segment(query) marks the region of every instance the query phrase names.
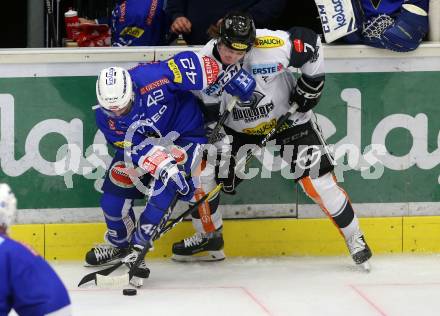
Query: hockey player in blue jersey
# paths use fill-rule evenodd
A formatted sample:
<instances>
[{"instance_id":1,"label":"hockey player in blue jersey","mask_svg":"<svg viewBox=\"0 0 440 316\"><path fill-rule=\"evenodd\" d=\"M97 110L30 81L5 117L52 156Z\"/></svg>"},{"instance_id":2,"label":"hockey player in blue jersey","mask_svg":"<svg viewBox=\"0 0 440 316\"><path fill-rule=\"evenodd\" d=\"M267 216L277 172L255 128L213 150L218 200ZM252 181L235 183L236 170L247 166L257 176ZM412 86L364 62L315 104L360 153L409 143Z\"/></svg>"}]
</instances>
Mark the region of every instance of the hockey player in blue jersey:
<instances>
[{"instance_id":1,"label":"hockey player in blue jersey","mask_svg":"<svg viewBox=\"0 0 440 316\"><path fill-rule=\"evenodd\" d=\"M70 300L67 291L60 279L46 261L38 255L20 243L13 240L8 237L7 232L8 228L14 220L16 211L16 199L10 188L7 184L0 184L0 316L7 316L12 308L19 316L32 316L55 315L60 316L71 315L71 311Z\"/></svg>"},{"instance_id":2,"label":"hockey player in blue jersey","mask_svg":"<svg viewBox=\"0 0 440 316\"><path fill-rule=\"evenodd\" d=\"M387 49L400 52L405 52L413 50L417 48L427 33L429 28L428 18L429 6L429 0L353 0L353 8L355 12L358 26L357 31L344 37L345 41L352 44L363 44L375 47Z\"/></svg>"},{"instance_id":3,"label":"hockey player in blue jersey","mask_svg":"<svg viewBox=\"0 0 440 316\"><path fill-rule=\"evenodd\" d=\"M105 236L106 243L93 247L86 255L86 264L92 266L107 264L122 260L130 268L145 245L150 245L151 237L171 203L176 192L181 200L193 200L194 188L193 178L187 178L194 166L199 145L208 142L205 133L203 116L195 97L189 90L203 90L216 81L222 66L215 59L192 52L182 52L165 61L139 65L129 71L118 67L110 67L101 71L96 84L96 90L99 106L95 111L97 127L104 133L107 141L116 149L115 156L108 170L103 186L103 194L100 202L108 229ZM245 101L250 97L255 87L255 81L245 70L235 70L223 83L225 91ZM144 279L150 275L143 259L130 282L136 286L141 286ZM149 196L149 201L136 224L133 208L133 200ZM212 190L216 185L215 180L211 179L205 184L202 178L197 186L205 192ZM211 208L216 208L218 204L218 197L209 203ZM139 181L133 178L133 172L143 173Z\"/></svg>"},{"instance_id":4,"label":"hockey player in blue jersey","mask_svg":"<svg viewBox=\"0 0 440 316\"><path fill-rule=\"evenodd\" d=\"M80 18L80 23L106 24L110 26L112 35L111 40L112 46L142 46L165 45L165 39L168 29L168 22L164 10L164 0L124 0L118 2L113 9L111 17L99 18L96 20L91 20Z\"/></svg>"}]
</instances>

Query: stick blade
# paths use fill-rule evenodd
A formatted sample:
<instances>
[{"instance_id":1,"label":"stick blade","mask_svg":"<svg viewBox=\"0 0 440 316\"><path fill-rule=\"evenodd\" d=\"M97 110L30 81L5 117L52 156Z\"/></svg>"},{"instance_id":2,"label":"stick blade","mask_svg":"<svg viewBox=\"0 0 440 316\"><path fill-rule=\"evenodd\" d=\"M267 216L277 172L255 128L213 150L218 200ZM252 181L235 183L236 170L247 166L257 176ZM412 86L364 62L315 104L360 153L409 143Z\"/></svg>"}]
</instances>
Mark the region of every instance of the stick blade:
<instances>
[{"instance_id":1,"label":"stick blade","mask_svg":"<svg viewBox=\"0 0 440 316\"><path fill-rule=\"evenodd\" d=\"M82 278L78 284L78 288L79 287L84 284L96 279L97 272L92 272L94 273L90 273L86 275Z\"/></svg>"},{"instance_id":2,"label":"stick blade","mask_svg":"<svg viewBox=\"0 0 440 316\"><path fill-rule=\"evenodd\" d=\"M129 275L128 273L124 273L124 274L116 276L106 276L98 274L96 276L96 285L100 287L111 288L115 288L128 285L129 283Z\"/></svg>"},{"instance_id":3,"label":"stick blade","mask_svg":"<svg viewBox=\"0 0 440 316\"><path fill-rule=\"evenodd\" d=\"M97 275L107 276L118 268L123 264L122 262L118 262L118 263L105 269L100 270L95 272L90 273L84 276L80 281L78 285L79 288L82 285L91 281L95 281L95 283L96 285Z\"/></svg>"}]
</instances>

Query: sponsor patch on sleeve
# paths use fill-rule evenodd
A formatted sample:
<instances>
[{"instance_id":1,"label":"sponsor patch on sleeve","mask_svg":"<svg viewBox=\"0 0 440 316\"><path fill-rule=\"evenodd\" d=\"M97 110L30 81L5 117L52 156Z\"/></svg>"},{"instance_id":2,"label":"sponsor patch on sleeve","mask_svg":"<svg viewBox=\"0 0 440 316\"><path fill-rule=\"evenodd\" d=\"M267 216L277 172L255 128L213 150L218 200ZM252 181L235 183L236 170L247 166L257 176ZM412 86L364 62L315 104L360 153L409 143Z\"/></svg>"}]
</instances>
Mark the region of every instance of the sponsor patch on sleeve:
<instances>
[{"instance_id":1,"label":"sponsor patch on sleeve","mask_svg":"<svg viewBox=\"0 0 440 316\"><path fill-rule=\"evenodd\" d=\"M296 52L300 53L304 52L304 44L302 40L300 39L294 39L293 41L293 45Z\"/></svg>"},{"instance_id":2,"label":"sponsor patch on sleeve","mask_svg":"<svg viewBox=\"0 0 440 316\"><path fill-rule=\"evenodd\" d=\"M220 70L217 62L211 58L206 56L201 57L203 58L204 71L207 79L207 82L209 85L215 82L218 76Z\"/></svg>"},{"instance_id":3,"label":"sponsor patch on sleeve","mask_svg":"<svg viewBox=\"0 0 440 316\"><path fill-rule=\"evenodd\" d=\"M182 74L179 68L175 62L174 59L170 59L167 63L169 68L173 73L174 77L173 81L177 83L182 83Z\"/></svg>"}]
</instances>

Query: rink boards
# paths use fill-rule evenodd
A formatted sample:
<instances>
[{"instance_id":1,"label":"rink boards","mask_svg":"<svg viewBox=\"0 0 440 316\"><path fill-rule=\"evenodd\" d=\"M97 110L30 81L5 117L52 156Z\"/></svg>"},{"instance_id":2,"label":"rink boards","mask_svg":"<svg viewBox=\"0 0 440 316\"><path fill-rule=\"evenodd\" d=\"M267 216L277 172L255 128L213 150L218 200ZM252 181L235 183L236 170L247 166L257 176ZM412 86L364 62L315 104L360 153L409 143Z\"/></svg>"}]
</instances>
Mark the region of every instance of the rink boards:
<instances>
[{"instance_id":1,"label":"rink boards","mask_svg":"<svg viewBox=\"0 0 440 316\"><path fill-rule=\"evenodd\" d=\"M413 53L399 54L361 46L339 46L325 47L327 76L325 92L316 112L328 143L332 145L338 164L335 173L339 181L349 194L369 241L376 252L438 251L440 231L436 215L440 214L439 167L440 162L439 119L440 45L425 44ZM19 225L14 230L18 237L34 245L50 259L72 259L82 257L85 249L102 240L103 224L96 224L103 220L99 205L99 190L110 156L102 136L96 129L91 108L95 102L95 82L98 71L104 67L116 64L128 67L138 62L163 59L184 48L122 48L106 49L0 50L0 181L6 181L11 185L19 200ZM260 169L262 176L243 183L237 196L223 196L221 208L226 218L226 250L229 255L292 255L345 253L345 248L335 228L279 168L271 172L255 160L251 166ZM184 223L158 244L154 256L168 255L171 241L186 236L190 231L189 223ZM71 156L65 160L67 144ZM143 209L140 201L136 211Z\"/></svg>"},{"instance_id":2,"label":"rink boards","mask_svg":"<svg viewBox=\"0 0 440 316\"><path fill-rule=\"evenodd\" d=\"M342 238L331 222L326 219L252 219L248 220L226 220L224 226L225 252L227 256L259 257L276 256L304 256L337 255L347 254L347 250ZM434 216L418 217L361 218L360 222L369 244L375 254L420 253L440 252L440 217ZM12 228L12 237L16 238L29 244L48 260L83 260L86 252L96 243L101 241L105 230L105 225L101 223L80 223L78 224L39 224L17 225ZM154 244L155 248L148 256L154 258L165 258L170 257L172 243L193 233L191 222L183 222Z\"/></svg>"}]
</instances>

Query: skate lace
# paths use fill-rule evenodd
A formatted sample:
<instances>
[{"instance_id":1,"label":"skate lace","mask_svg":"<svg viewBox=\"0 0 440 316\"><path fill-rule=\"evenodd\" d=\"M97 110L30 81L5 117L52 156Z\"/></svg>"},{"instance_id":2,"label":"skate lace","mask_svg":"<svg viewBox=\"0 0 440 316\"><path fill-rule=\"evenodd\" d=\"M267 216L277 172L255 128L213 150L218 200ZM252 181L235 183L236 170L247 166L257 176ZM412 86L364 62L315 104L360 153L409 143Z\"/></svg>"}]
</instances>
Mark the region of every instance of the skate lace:
<instances>
[{"instance_id":1,"label":"skate lace","mask_svg":"<svg viewBox=\"0 0 440 316\"><path fill-rule=\"evenodd\" d=\"M104 260L110 258L116 254L117 254L117 248L111 245L105 244L99 244L101 245L97 245L94 250L96 258L97 258L98 262L101 260Z\"/></svg>"},{"instance_id":2,"label":"skate lace","mask_svg":"<svg viewBox=\"0 0 440 316\"><path fill-rule=\"evenodd\" d=\"M365 249L366 244L365 243L362 238L362 235L359 231L352 236L350 238L347 242L350 252L353 255Z\"/></svg>"},{"instance_id":3,"label":"skate lace","mask_svg":"<svg viewBox=\"0 0 440 316\"><path fill-rule=\"evenodd\" d=\"M183 240L185 247L189 247L196 246L202 243L203 241L203 236L201 233L197 233L192 236Z\"/></svg>"}]
</instances>

